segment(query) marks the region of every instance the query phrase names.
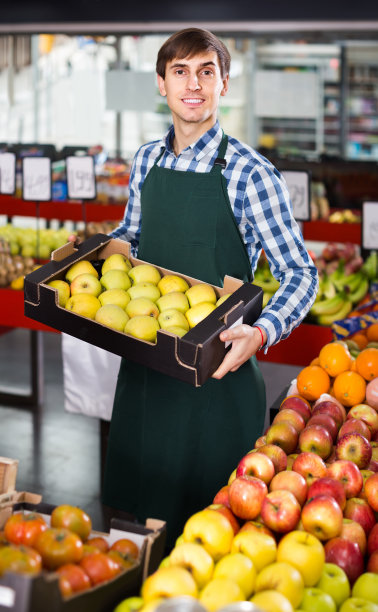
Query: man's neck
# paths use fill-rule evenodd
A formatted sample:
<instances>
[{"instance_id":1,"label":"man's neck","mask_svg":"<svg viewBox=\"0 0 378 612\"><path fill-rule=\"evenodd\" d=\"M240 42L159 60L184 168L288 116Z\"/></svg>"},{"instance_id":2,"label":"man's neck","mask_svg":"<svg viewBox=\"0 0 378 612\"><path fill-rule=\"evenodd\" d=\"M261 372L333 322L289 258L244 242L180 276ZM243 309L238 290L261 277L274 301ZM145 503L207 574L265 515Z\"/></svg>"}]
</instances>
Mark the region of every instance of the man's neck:
<instances>
[{"instance_id":1,"label":"man's neck","mask_svg":"<svg viewBox=\"0 0 378 612\"><path fill-rule=\"evenodd\" d=\"M190 145L195 142L215 124L216 120L211 122L210 126L208 122L199 124L190 123L184 124L181 122L177 122L173 121L174 127L174 137L172 145L175 155L177 156Z\"/></svg>"}]
</instances>

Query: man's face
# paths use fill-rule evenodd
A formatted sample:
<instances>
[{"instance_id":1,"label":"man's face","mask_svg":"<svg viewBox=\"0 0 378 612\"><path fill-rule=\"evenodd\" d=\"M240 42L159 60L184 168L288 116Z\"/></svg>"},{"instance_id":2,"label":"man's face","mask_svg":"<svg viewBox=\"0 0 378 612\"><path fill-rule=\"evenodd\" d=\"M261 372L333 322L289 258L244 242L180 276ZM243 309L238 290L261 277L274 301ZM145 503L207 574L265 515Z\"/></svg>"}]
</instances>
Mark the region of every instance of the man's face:
<instances>
[{"instance_id":1,"label":"man's face","mask_svg":"<svg viewBox=\"0 0 378 612\"><path fill-rule=\"evenodd\" d=\"M220 97L226 94L228 87L228 75L222 80L217 54L213 52L207 52L190 58L174 59L166 64L165 79L158 75L158 84L161 95L167 97L167 102L173 116L174 122L193 123L209 123L210 128L215 122Z\"/></svg>"}]
</instances>

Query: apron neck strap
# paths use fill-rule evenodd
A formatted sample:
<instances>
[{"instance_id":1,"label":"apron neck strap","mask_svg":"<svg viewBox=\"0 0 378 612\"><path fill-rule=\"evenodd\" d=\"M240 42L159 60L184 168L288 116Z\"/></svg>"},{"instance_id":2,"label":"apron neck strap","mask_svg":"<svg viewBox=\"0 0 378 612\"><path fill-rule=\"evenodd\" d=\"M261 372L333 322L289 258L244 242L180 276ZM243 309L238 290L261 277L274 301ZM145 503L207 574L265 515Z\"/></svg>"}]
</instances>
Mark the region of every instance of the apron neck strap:
<instances>
[{"instance_id":1,"label":"apron neck strap","mask_svg":"<svg viewBox=\"0 0 378 612\"><path fill-rule=\"evenodd\" d=\"M212 171L216 172L216 171L220 172L224 169L225 169L227 164L225 159L224 158L226 151L228 143L228 136L224 134L224 131L223 134L221 142L218 151L218 155L214 162L213 166Z\"/></svg>"}]
</instances>

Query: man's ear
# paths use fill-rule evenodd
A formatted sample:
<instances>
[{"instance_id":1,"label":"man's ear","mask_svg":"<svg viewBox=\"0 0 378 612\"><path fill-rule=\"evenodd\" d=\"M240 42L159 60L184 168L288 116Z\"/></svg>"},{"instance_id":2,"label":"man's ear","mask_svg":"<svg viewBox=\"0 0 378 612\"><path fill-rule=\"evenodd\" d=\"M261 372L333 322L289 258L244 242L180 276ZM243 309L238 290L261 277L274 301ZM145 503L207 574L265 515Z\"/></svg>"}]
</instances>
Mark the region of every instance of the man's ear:
<instances>
[{"instance_id":1,"label":"man's ear","mask_svg":"<svg viewBox=\"0 0 378 612\"><path fill-rule=\"evenodd\" d=\"M228 90L229 78L229 76L228 73L224 79L222 79L223 83L223 87L220 95L222 96L226 95L226 94Z\"/></svg>"},{"instance_id":2,"label":"man's ear","mask_svg":"<svg viewBox=\"0 0 378 612\"><path fill-rule=\"evenodd\" d=\"M162 96L166 96L165 84L165 80L159 75L157 75L157 82L160 93Z\"/></svg>"}]
</instances>

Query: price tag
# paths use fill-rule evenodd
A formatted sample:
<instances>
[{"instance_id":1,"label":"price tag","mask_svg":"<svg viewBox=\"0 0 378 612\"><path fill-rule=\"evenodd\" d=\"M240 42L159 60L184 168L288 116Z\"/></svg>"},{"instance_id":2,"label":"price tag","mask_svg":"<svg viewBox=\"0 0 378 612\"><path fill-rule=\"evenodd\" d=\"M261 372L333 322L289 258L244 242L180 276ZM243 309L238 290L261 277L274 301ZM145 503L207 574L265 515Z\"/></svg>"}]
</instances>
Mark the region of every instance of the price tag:
<instances>
[{"instance_id":1,"label":"price tag","mask_svg":"<svg viewBox=\"0 0 378 612\"><path fill-rule=\"evenodd\" d=\"M308 171L296 171L288 170L281 172L286 182L290 196L293 208L293 214L295 219L299 221L306 221L310 220L310 176Z\"/></svg>"},{"instance_id":2,"label":"price tag","mask_svg":"<svg viewBox=\"0 0 378 612\"><path fill-rule=\"evenodd\" d=\"M240 318L236 320L233 324L228 327L228 329L231 329L239 325L243 324L243 316L240 317ZM225 348L227 348L233 342L230 340L225 342Z\"/></svg>"},{"instance_id":3,"label":"price tag","mask_svg":"<svg viewBox=\"0 0 378 612\"><path fill-rule=\"evenodd\" d=\"M24 157L22 161L22 196L24 200L39 201L51 201L51 160L47 157Z\"/></svg>"},{"instance_id":4,"label":"price tag","mask_svg":"<svg viewBox=\"0 0 378 612\"><path fill-rule=\"evenodd\" d=\"M92 200L96 198L96 187L94 167L94 160L92 156L71 156L66 158L67 183L68 197L70 199Z\"/></svg>"},{"instance_id":5,"label":"price tag","mask_svg":"<svg viewBox=\"0 0 378 612\"><path fill-rule=\"evenodd\" d=\"M13 608L15 603L15 592L12 588L4 586L0 586L0 605L6 607Z\"/></svg>"},{"instance_id":6,"label":"price tag","mask_svg":"<svg viewBox=\"0 0 378 612\"><path fill-rule=\"evenodd\" d=\"M5 152L0 154L0 193L5 194L14 195L16 188L16 179L15 181L16 173L16 154L9 152Z\"/></svg>"},{"instance_id":7,"label":"price tag","mask_svg":"<svg viewBox=\"0 0 378 612\"><path fill-rule=\"evenodd\" d=\"M368 250L378 250L378 202L363 202L362 209L362 248Z\"/></svg>"}]
</instances>

